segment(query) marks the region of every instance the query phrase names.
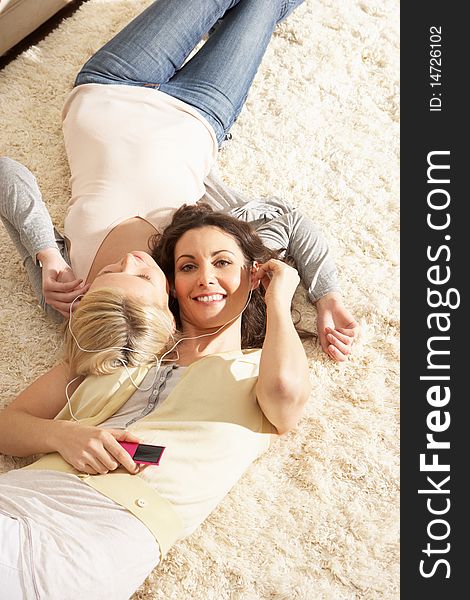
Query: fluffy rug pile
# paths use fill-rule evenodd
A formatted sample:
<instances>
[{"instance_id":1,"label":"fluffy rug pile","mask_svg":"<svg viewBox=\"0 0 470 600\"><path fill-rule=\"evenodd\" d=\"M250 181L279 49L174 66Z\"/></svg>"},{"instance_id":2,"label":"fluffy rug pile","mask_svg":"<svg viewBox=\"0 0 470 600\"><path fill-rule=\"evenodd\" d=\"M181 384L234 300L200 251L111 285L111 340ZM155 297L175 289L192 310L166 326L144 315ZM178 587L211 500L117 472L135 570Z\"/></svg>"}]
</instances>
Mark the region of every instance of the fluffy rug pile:
<instances>
[{"instance_id":1,"label":"fluffy rug pile","mask_svg":"<svg viewBox=\"0 0 470 600\"><path fill-rule=\"evenodd\" d=\"M399 465L398 388L398 127L398 2L394 0L308 0L277 29L240 118L233 129L233 141L220 153L219 168L226 182L251 196L280 195L302 208L324 229L336 259L346 303L362 325L362 335L348 364L335 364L322 353L317 341L305 343L311 367L312 394L299 428L274 443L269 453L254 464L218 508L191 537L177 545L134 596L141 599L254 600L398 598ZM56 225L61 227L69 194L69 176L61 134L60 111L77 72L87 57L151 2L147 0L89 0L42 42L23 53L0 73L0 152L26 164L36 176ZM7 405L24 386L54 364L60 343L59 330L42 316L5 230L0 225L0 343L3 357L0 370L1 406ZM315 327L315 310L301 289L296 296L305 327ZM0 471L25 463L1 456Z\"/></svg>"}]
</instances>

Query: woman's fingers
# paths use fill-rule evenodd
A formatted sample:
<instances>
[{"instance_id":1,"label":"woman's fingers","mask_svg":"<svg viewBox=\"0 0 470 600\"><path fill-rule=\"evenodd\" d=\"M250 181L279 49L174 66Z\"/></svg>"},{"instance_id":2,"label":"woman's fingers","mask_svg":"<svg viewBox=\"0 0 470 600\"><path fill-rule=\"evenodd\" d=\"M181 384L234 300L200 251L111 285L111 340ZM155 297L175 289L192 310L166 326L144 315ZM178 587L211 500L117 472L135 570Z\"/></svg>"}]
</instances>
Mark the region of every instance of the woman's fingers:
<instances>
[{"instance_id":1,"label":"woman's fingers","mask_svg":"<svg viewBox=\"0 0 470 600\"><path fill-rule=\"evenodd\" d=\"M53 308L58 312L67 320L70 316L70 308L71 304L69 303L53 302L47 302L47 300L46 299L47 304ZM74 311L77 307L78 303L73 304L73 309Z\"/></svg>"},{"instance_id":2,"label":"woman's fingers","mask_svg":"<svg viewBox=\"0 0 470 600\"><path fill-rule=\"evenodd\" d=\"M343 354L335 345L331 344L327 347L327 349L328 353L332 359L338 362L343 362L348 360L349 356L349 354Z\"/></svg>"},{"instance_id":3,"label":"woman's fingers","mask_svg":"<svg viewBox=\"0 0 470 600\"><path fill-rule=\"evenodd\" d=\"M93 455L89 454L85 459L86 472L90 474L105 474L118 468L122 463L111 454L106 448L102 448L100 451ZM124 453L122 458L126 459L125 454L134 467L131 467L130 472L135 473L136 471L136 466L127 452L123 448L119 447L120 450Z\"/></svg>"},{"instance_id":4,"label":"woman's fingers","mask_svg":"<svg viewBox=\"0 0 470 600\"><path fill-rule=\"evenodd\" d=\"M107 471L111 471L117 469L120 463L107 451L103 447L103 450L97 458L101 464Z\"/></svg>"},{"instance_id":5,"label":"woman's fingers","mask_svg":"<svg viewBox=\"0 0 470 600\"><path fill-rule=\"evenodd\" d=\"M351 344L346 344L340 341L338 338L331 334L327 334L327 340L329 343L329 347L332 346L341 352L342 355L348 356L351 352Z\"/></svg>"},{"instance_id":6,"label":"woman's fingers","mask_svg":"<svg viewBox=\"0 0 470 600\"><path fill-rule=\"evenodd\" d=\"M325 327L325 331L330 342L335 340L330 340L329 335L334 337L344 344L350 346L353 344L354 339L354 335L352 334L352 330L346 329L334 329L330 327Z\"/></svg>"},{"instance_id":7,"label":"woman's fingers","mask_svg":"<svg viewBox=\"0 0 470 600\"><path fill-rule=\"evenodd\" d=\"M355 322L357 321L353 321L350 323L345 327L337 327L336 330L337 331L355 339L358 337L360 329L359 323Z\"/></svg>"},{"instance_id":8,"label":"woman's fingers","mask_svg":"<svg viewBox=\"0 0 470 600\"><path fill-rule=\"evenodd\" d=\"M51 301L55 301L59 302L70 303L77 298L85 293L89 288L88 283L87 285L66 293L65 292L49 291L45 292L45 297Z\"/></svg>"},{"instance_id":9,"label":"woman's fingers","mask_svg":"<svg viewBox=\"0 0 470 600\"><path fill-rule=\"evenodd\" d=\"M354 340L353 336L343 333L330 327L325 327L326 336L326 340L328 344L327 349L328 354L335 360L343 362L347 360L352 351L352 347Z\"/></svg>"},{"instance_id":10,"label":"woman's fingers","mask_svg":"<svg viewBox=\"0 0 470 600\"><path fill-rule=\"evenodd\" d=\"M97 475L98 473L89 463L85 464L83 468L79 468L78 470L83 473L85 473L89 475Z\"/></svg>"},{"instance_id":11,"label":"woman's fingers","mask_svg":"<svg viewBox=\"0 0 470 600\"><path fill-rule=\"evenodd\" d=\"M268 266L268 262L258 266L258 270L253 274L251 282L253 286L257 283L261 283L266 290L268 287L272 276L272 272Z\"/></svg>"},{"instance_id":12,"label":"woman's fingers","mask_svg":"<svg viewBox=\"0 0 470 600\"><path fill-rule=\"evenodd\" d=\"M68 318L69 316L71 303L55 301L53 302L48 302L49 305ZM73 308L75 309L75 304Z\"/></svg>"},{"instance_id":13,"label":"woman's fingers","mask_svg":"<svg viewBox=\"0 0 470 600\"><path fill-rule=\"evenodd\" d=\"M66 293L71 291L76 288L80 287L83 282L83 279L76 279L72 281L68 282L59 282L56 280L50 279L46 279L44 289L53 292L62 293Z\"/></svg>"},{"instance_id":14,"label":"woman's fingers","mask_svg":"<svg viewBox=\"0 0 470 600\"><path fill-rule=\"evenodd\" d=\"M264 263L258 265L258 269L254 276L255 279L261 279L267 276L271 279L275 274L288 273L296 274L298 276L296 269L288 265L284 262L280 260L276 259L271 259Z\"/></svg>"},{"instance_id":15,"label":"woman's fingers","mask_svg":"<svg viewBox=\"0 0 470 600\"><path fill-rule=\"evenodd\" d=\"M135 443L142 443L142 442L138 437L126 430L108 430L115 439L119 441L123 441Z\"/></svg>"},{"instance_id":16,"label":"woman's fingers","mask_svg":"<svg viewBox=\"0 0 470 600\"><path fill-rule=\"evenodd\" d=\"M298 273L294 268L277 259L272 259L258 266L258 271L252 276L252 285L256 284L260 280L266 292L265 300L268 304L269 299L277 298L277 300L282 299L283 302L289 305L300 280Z\"/></svg>"},{"instance_id":17,"label":"woman's fingers","mask_svg":"<svg viewBox=\"0 0 470 600\"><path fill-rule=\"evenodd\" d=\"M104 462L97 457L92 455L85 458L85 472L89 474L104 474L108 473L110 469L107 466ZM104 460L107 459L103 456Z\"/></svg>"},{"instance_id":18,"label":"woman's fingers","mask_svg":"<svg viewBox=\"0 0 470 600\"><path fill-rule=\"evenodd\" d=\"M118 442L118 438L122 441L128 441L138 443L139 440L127 432L119 432L121 433L111 432L112 436L105 444L105 448L116 461L126 469L129 473L134 474L138 472L138 465L133 460L130 455Z\"/></svg>"},{"instance_id":19,"label":"woman's fingers","mask_svg":"<svg viewBox=\"0 0 470 600\"><path fill-rule=\"evenodd\" d=\"M139 470L137 464L133 461L130 455L118 442L115 438L120 437L129 441L139 441L134 436L124 431L99 429L101 430L92 429L91 436L86 443L86 448L80 454L80 458L77 462L79 470L90 474L105 474L122 466L130 473L135 475ZM87 431L87 436L91 434Z\"/></svg>"},{"instance_id":20,"label":"woman's fingers","mask_svg":"<svg viewBox=\"0 0 470 600\"><path fill-rule=\"evenodd\" d=\"M45 293L45 302L62 314L65 318L69 318L70 308L71 304L78 298L86 293L89 288L88 284L77 290L69 293L51 292ZM75 302L72 307L74 311L78 306L78 302Z\"/></svg>"},{"instance_id":21,"label":"woman's fingers","mask_svg":"<svg viewBox=\"0 0 470 600\"><path fill-rule=\"evenodd\" d=\"M83 295L87 291L89 286L81 288L73 290L75 291L65 293L57 292L49 292L48 296L53 300L63 302L70 303L77 298Z\"/></svg>"},{"instance_id":22,"label":"woman's fingers","mask_svg":"<svg viewBox=\"0 0 470 600\"><path fill-rule=\"evenodd\" d=\"M317 301L317 322L320 340L322 348L330 357L337 361L341 361L346 360L351 352L354 341L359 337L360 329L359 323L356 321L351 313L344 305L341 296L338 292L329 292ZM332 338L328 338L329 335L335 336ZM345 347L341 346L343 343Z\"/></svg>"}]
</instances>

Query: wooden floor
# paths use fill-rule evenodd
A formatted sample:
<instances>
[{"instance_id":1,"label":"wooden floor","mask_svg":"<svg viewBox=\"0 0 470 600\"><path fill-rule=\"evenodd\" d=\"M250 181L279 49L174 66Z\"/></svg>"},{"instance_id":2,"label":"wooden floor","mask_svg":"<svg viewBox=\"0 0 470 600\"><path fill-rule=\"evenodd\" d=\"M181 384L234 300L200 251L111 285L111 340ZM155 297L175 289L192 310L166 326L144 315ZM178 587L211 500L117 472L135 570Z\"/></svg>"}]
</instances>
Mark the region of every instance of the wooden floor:
<instances>
[{"instance_id":1,"label":"wooden floor","mask_svg":"<svg viewBox=\"0 0 470 600\"><path fill-rule=\"evenodd\" d=\"M24 51L31 46L36 44L44 38L50 33L65 19L74 13L86 0L76 0L59 11L32 33L0 57L0 70Z\"/></svg>"}]
</instances>

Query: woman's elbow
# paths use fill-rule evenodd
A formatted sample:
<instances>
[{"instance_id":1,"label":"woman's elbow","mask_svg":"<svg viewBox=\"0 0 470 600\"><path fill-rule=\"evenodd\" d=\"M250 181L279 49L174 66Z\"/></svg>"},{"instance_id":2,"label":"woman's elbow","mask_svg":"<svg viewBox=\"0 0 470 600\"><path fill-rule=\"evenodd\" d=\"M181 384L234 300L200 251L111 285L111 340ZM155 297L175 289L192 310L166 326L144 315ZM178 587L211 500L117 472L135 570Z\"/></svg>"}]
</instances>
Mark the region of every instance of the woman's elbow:
<instances>
[{"instance_id":1,"label":"woman's elbow","mask_svg":"<svg viewBox=\"0 0 470 600\"><path fill-rule=\"evenodd\" d=\"M283 435L296 428L302 416L305 405L309 397L311 389L310 382L304 380L293 383L292 381L288 384L279 386L275 395L279 407L282 407L274 425L279 435Z\"/></svg>"},{"instance_id":2,"label":"woman's elbow","mask_svg":"<svg viewBox=\"0 0 470 600\"><path fill-rule=\"evenodd\" d=\"M296 428L298 423L298 419L296 422L292 424L288 424L284 423L280 425L275 426L277 435L281 436L285 435Z\"/></svg>"},{"instance_id":3,"label":"woman's elbow","mask_svg":"<svg viewBox=\"0 0 470 600\"><path fill-rule=\"evenodd\" d=\"M281 374L277 376L275 395L279 400L283 404L292 408L290 409L302 410L309 397L311 389L311 385L308 376L293 376L289 374Z\"/></svg>"}]
</instances>

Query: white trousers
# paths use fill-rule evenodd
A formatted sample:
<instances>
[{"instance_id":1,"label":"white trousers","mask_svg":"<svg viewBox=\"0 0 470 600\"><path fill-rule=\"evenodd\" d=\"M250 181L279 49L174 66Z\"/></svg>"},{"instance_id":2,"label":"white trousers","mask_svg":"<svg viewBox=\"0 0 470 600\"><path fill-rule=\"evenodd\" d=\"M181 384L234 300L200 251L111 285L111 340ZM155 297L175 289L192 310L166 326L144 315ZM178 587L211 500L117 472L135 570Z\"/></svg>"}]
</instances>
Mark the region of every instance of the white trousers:
<instances>
[{"instance_id":1,"label":"white trousers","mask_svg":"<svg viewBox=\"0 0 470 600\"><path fill-rule=\"evenodd\" d=\"M22 588L22 571L20 565L20 529L19 522L15 519L0 512L0 600L25 600Z\"/></svg>"}]
</instances>

